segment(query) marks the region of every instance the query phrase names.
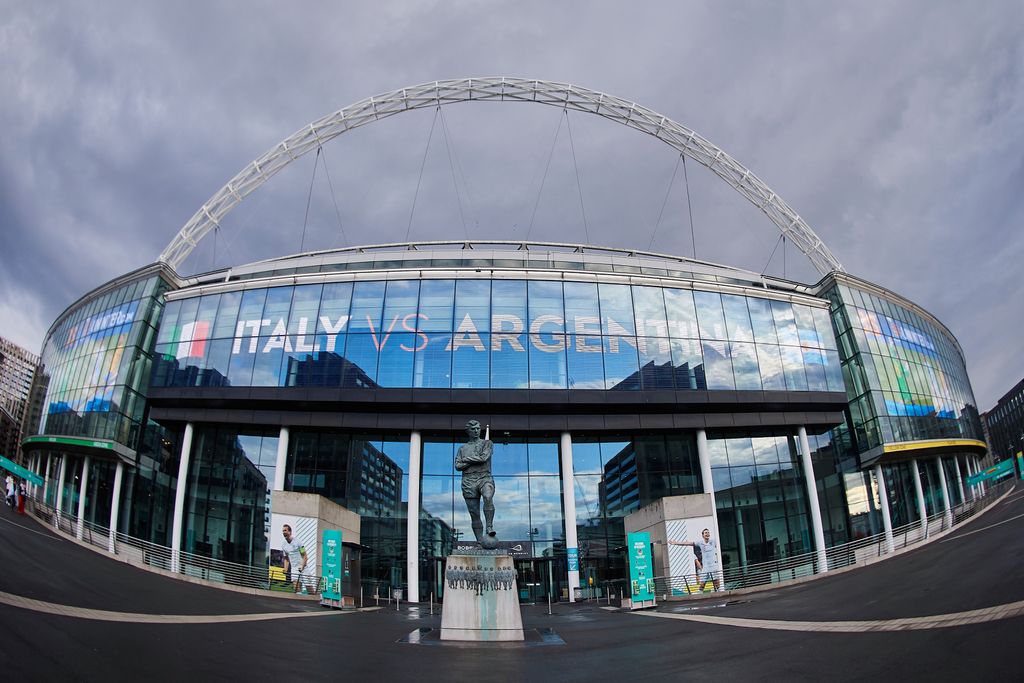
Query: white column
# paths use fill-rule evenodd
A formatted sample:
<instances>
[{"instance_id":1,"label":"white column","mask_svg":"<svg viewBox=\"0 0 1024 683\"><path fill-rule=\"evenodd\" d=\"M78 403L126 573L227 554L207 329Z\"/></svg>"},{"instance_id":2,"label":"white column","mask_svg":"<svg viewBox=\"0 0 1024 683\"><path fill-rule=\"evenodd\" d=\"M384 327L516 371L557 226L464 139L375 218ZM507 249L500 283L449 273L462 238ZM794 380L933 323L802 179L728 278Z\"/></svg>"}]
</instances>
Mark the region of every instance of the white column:
<instances>
[{"instance_id":1,"label":"white column","mask_svg":"<svg viewBox=\"0 0 1024 683\"><path fill-rule=\"evenodd\" d=\"M171 565L171 571L176 573L180 571L180 562L182 527L184 508L184 501L187 483L190 456L193 437L193 423L187 423L184 432L182 449L179 464L172 528Z\"/></svg>"},{"instance_id":2,"label":"white column","mask_svg":"<svg viewBox=\"0 0 1024 683\"><path fill-rule=\"evenodd\" d=\"M966 503L968 500L965 489L964 482L964 476L960 464L959 456L954 456L954 461L956 469L956 481L962 503Z\"/></svg>"},{"instance_id":3,"label":"white column","mask_svg":"<svg viewBox=\"0 0 1024 683\"><path fill-rule=\"evenodd\" d=\"M57 485L55 505L56 514L54 516L54 523L55 527L59 527L59 523L63 508L63 494L64 482L66 474L68 457L67 453L62 453Z\"/></svg>"},{"instance_id":4,"label":"white column","mask_svg":"<svg viewBox=\"0 0 1024 683\"><path fill-rule=\"evenodd\" d=\"M885 553L891 553L894 549L894 545L892 524L889 503L886 486L881 465L876 463L874 470L883 522L885 538Z\"/></svg>"},{"instance_id":5,"label":"white column","mask_svg":"<svg viewBox=\"0 0 1024 683\"><path fill-rule=\"evenodd\" d=\"M568 569L568 597L570 602L575 602L575 590L579 585L579 564L578 541L576 523L576 510L574 492L574 478L572 444L571 433L562 431L560 438L562 490Z\"/></svg>"},{"instance_id":6,"label":"white column","mask_svg":"<svg viewBox=\"0 0 1024 683\"><path fill-rule=\"evenodd\" d=\"M286 479L286 474L287 454L289 443L289 428L283 425L280 429L279 438L276 456L275 470L273 486L273 491L284 491L284 487Z\"/></svg>"},{"instance_id":7,"label":"white column","mask_svg":"<svg viewBox=\"0 0 1024 683\"><path fill-rule=\"evenodd\" d=\"M917 460L912 458L911 463L915 492L917 499L919 517L922 523L922 535L926 538L928 534L928 525L927 514L922 485Z\"/></svg>"},{"instance_id":8,"label":"white column","mask_svg":"<svg viewBox=\"0 0 1024 683\"><path fill-rule=\"evenodd\" d=\"M46 458L46 462L45 469L43 473L44 484L43 487L43 496L42 501L45 506L51 479L49 475L50 469L50 454L48 451Z\"/></svg>"},{"instance_id":9,"label":"white column","mask_svg":"<svg viewBox=\"0 0 1024 683\"><path fill-rule=\"evenodd\" d=\"M37 452L35 455L35 467L34 471L38 474L45 480L44 474L42 470L43 464L43 459L42 454ZM41 493L40 485L35 485L33 489L33 497L38 500Z\"/></svg>"},{"instance_id":10,"label":"white column","mask_svg":"<svg viewBox=\"0 0 1024 683\"><path fill-rule=\"evenodd\" d=\"M421 435L419 431L412 431L410 435L408 485L407 520L407 564L406 573L408 589L407 597L410 602L419 602L419 525L421 470Z\"/></svg>"},{"instance_id":11,"label":"white column","mask_svg":"<svg viewBox=\"0 0 1024 683\"><path fill-rule=\"evenodd\" d=\"M943 463L940 455L934 459L939 470L939 475L944 507L944 517L947 528L951 527L953 519L952 514L952 506L950 500L948 485Z\"/></svg>"},{"instance_id":12,"label":"white column","mask_svg":"<svg viewBox=\"0 0 1024 683\"><path fill-rule=\"evenodd\" d=\"M86 497L90 460L89 456L84 456L83 463L82 473L79 491L79 497L77 513L76 538L80 540L83 538L85 507L86 509Z\"/></svg>"},{"instance_id":13,"label":"white column","mask_svg":"<svg viewBox=\"0 0 1024 683\"><path fill-rule=\"evenodd\" d=\"M108 549L109 553L116 553L116 536L119 520L121 490L123 481L124 463L118 459L116 467L112 495Z\"/></svg>"},{"instance_id":14,"label":"white column","mask_svg":"<svg viewBox=\"0 0 1024 683\"><path fill-rule=\"evenodd\" d=\"M706 430L698 429L696 433L696 440L702 484L704 493L709 495L713 521L713 531L717 549L717 565L723 572L724 566L721 555L721 540L715 493L707 441ZM746 549L744 541L741 536L739 547L740 556L739 561L742 566L746 566ZM739 533L742 534L742 518L738 517Z\"/></svg>"},{"instance_id":15,"label":"white column","mask_svg":"<svg viewBox=\"0 0 1024 683\"><path fill-rule=\"evenodd\" d=\"M802 466L804 471L805 483L811 514L811 519L817 554L819 573L828 572L827 557L820 508L810 452L809 443L805 426L800 426L798 430Z\"/></svg>"}]
</instances>

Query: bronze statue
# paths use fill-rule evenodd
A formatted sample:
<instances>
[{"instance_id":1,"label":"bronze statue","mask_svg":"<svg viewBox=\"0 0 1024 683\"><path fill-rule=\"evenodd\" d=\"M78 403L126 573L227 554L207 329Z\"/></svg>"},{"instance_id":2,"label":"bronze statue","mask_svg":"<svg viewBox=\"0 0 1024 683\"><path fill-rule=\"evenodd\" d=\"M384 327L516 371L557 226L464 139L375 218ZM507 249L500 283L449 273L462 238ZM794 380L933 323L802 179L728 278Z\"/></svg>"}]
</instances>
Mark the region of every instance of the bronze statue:
<instances>
[{"instance_id":1,"label":"bronze statue","mask_svg":"<svg viewBox=\"0 0 1024 683\"><path fill-rule=\"evenodd\" d=\"M491 459L493 451L493 442L488 439L480 439L481 425L477 420L470 420L466 425L466 432L469 438L465 444L460 447L455 462L455 468L462 473L461 489L471 518L471 525L476 539L482 546L497 545L491 542L496 535L493 527L494 507L493 500L495 485L491 472ZM480 509L481 497L483 501L483 510L486 523L487 542L485 544L484 527L480 518Z\"/></svg>"}]
</instances>

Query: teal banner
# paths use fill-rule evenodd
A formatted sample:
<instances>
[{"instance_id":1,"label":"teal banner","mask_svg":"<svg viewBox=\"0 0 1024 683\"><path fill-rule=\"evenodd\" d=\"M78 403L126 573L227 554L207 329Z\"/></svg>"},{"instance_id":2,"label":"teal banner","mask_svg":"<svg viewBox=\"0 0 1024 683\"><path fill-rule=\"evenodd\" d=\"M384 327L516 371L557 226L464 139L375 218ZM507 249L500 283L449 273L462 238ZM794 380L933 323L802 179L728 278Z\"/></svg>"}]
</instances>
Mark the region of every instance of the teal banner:
<instances>
[{"instance_id":1,"label":"teal banner","mask_svg":"<svg viewBox=\"0 0 1024 683\"><path fill-rule=\"evenodd\" d=\"M1014 464L1012 459L1006 459L985 470L970 476L966 479L967 484L973 486L983 481L997 479L1002 477L1014 471Z\"/></svg>"},{"instance_id":2,"label":"teal banner","mask_svg":"<svg viewBox=\"0 0 1024 683\"><path fill-rule=\"evenodd\" d=\"M579 563L578 548L568 548L567 553L568 571L579 571Z\"/></svg>"},{"instance_id":3,"label":"teal banner","mask_svg":"<svg viewBox=\"0 0 1024 683\"><path fill-rule=\"evenodd\" d=\"M636 532L628 534L627 540L631 583L631 595L634 602L655 600L654 590L653 567L651 552L650 536L648 532Z\"/></svg>"},{"instance_id":4,"label":"teal banner","mask_svg":"<svg viewBox=\"0 0 1024 683\"><path fill-rule=\"evenodd\" d=\"M321 558L322 556L321 575L323 579L323 588L321 592L321 598L327 600L341 600L341 581L343 573L342 558L342 534L341 530L327 529L322 532Z\"/></svg>"},{"instance_id":5,"label":"teal banner","mask_svg":"<svg viewBox=\"0 0 1024 683\"><path fill-rule=\"evenodd\" d=\"M22 466L14 462L3 456L0 456L0 467L35 485L43 485L44 481L41 477Z\"/></svg>"}]
</instances>

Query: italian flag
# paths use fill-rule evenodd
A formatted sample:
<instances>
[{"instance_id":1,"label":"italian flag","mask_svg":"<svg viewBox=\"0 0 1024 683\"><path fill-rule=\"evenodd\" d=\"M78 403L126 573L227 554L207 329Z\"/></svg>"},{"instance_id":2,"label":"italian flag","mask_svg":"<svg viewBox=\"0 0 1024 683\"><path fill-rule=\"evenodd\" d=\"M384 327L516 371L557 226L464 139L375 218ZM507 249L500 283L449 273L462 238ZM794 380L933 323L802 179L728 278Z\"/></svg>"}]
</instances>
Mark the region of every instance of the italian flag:
<instances>
[{"instance_id":1,"label":"italian flag","mask_svg":"<svg viewBox=\"0 0 1024 683\"><path fill-rule=\"evenodd\" d=\"M176 359L195 358L200 358L204 356L206 343L208 339L210 323L205 321L198 321L183 325L178 331L177 342L175 353Z\"/></svg>"}]
</instances>

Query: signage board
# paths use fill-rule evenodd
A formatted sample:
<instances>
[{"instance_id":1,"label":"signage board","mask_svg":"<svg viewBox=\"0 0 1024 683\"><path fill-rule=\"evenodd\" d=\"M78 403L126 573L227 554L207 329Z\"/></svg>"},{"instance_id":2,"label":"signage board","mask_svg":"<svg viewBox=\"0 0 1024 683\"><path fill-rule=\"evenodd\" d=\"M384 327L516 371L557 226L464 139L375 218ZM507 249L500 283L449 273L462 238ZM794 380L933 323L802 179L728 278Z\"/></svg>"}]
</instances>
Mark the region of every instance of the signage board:
<instances>
[{"instance_id":1,"label":"signage board","mask_svg":"<svg viewBox=\"0 0 1024 683\"><path fill-rule=\"evenodd\" d=\"M567 553L568 571L573 572L579 572L579 561L578 548L567 548Z\"/></svg>"},{"instance_id":2,"label":"signage board","mask_svg":"<svg viewBox=\"0 0 1024 683\"><path fill-rule=\"evenodd\" d=\"M646 532L634 532L627 535L627 545L629 556L631 595L634 606L648 602L652 604L655 598L654 589L653 565L651 554L650 534Z\"/></svg>"},{"instance_id":3,"label":"signage board","mask_svg":"<svg viewBox=\"0 0 1024 683\"><path fill-rule=\"evenodd\" d=\"M533 541L497 541L496 550L504 550L509 555L515 558L528 558L533 557ZM481 550L480 544L475 541L459 541L455 546L452 554L459 554L460 551L473 550Z\"/></svg>"},{"instance_id":4,"label":"signage board","mask_svg":"<svg viewBox=\"0 0 1024 683\"><path fill-rule=\"evenodd\" d=\"M41 486L45 483L40 476L20 465L3 456L0 456L0 467L33 484Z\"/></svg>"},{"instance_id":5,"label":"signage board","mask_svg":"<svg viewBox=\"0 0 1024 683\"><path fill-rule=\"evenodd\" d=\"M341 600L341 586L343 570L342 531L335 529L324 529L322 533L321 554L322 559L321 574L323 578L323 587L321 591L321 599L326 600Z\"/></svg>"}]
</instances>

